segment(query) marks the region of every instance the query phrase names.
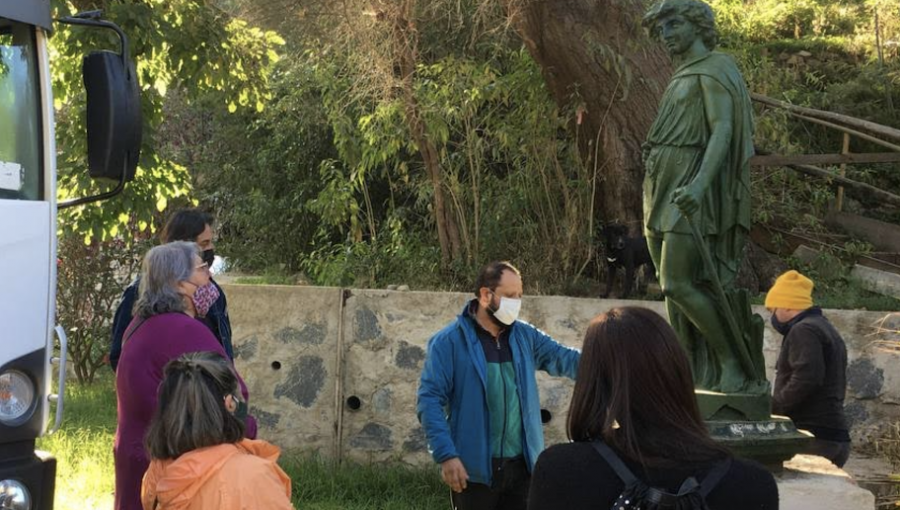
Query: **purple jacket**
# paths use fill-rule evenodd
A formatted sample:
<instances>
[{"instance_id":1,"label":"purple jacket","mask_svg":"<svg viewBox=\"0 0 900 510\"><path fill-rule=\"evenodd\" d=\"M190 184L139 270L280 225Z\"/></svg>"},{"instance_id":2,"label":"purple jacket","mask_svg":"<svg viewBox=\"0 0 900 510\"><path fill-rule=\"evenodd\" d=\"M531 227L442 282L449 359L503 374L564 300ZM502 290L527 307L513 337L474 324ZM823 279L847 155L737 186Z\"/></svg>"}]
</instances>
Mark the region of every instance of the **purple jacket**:
<instances>
[{"instance_id":1,"label":"purple jacket","mask_svg":"<svg viewBox=\"0 0 900 510\"><path fill-rule=\"evenodd\" d=\"M162 380L164 367L170 361L186 353L202 351L216 352L227 358L222 346L203 323L182 313L167 313L151 317L137 327L124 344L116 375L117 408L118 418L114 449L116 480L115 510L142 510L140 498L141 481L150 462L143 445L144 437L157 406L158 388ZM256 437L257 425L253 417L247 416L246 436L252 439ZM242 379L238 376L243 398L247 401L249 392ZM132 322L142 320L136 317Z\"/></svg>"}]
</instances>

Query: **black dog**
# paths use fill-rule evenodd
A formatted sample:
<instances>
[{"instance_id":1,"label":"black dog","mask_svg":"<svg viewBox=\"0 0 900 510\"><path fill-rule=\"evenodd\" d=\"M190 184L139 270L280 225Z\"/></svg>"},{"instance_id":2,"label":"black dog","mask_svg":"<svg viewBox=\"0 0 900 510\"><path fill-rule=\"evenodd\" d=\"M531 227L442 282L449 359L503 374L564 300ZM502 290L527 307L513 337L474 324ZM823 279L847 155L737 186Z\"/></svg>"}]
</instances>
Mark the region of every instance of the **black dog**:
<instances>
[{"instance_id":1,"label":"black dog","mask_svg":"<svg viewBox=\"0 0 900 510\"><path fill-rule=\"evenodd\" d=\"M607 286L601 297L606 299L610 295L618 268L625 268L625 279L623 283L622 298L627 299L631 293L635 278L635 271L642 266L649 264L652 271L653 266L646 240L644 236L630 237L626 226L619 224L610 224L601 230L605 242L607 265Z\"/></svg>"}]
</instances>

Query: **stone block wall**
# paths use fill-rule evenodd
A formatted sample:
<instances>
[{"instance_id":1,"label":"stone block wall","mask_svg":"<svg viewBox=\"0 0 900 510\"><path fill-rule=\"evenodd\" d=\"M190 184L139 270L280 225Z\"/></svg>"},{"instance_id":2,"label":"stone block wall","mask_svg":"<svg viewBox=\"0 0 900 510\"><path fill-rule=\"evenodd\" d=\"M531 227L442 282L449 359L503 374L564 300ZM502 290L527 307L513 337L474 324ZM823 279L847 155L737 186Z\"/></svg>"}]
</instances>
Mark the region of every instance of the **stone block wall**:
<instances>
[{"instance_id":1,"label":"stone block wall","mask_svg":"<svg viewBox=\"0 0 900 510\"><path fill-rule=\"evenodd\" d=\"M226 285L238 369L250 388L250 409L260 422L260 435L288 450L316 451L326 456L369 461L392 460L420 466L431 462L415 411L416 392L428 339L457 316L471 295L459 293L411 292L303 287ZM876 340L875 329L887 314L855 311L829 311L825 312L846 339L849 353L847 411L856 428L855 434L887 419L900 419L900 373L896 368L900 351L884 349ZM663 303L538 296L524 297L522 317L568 346L580 347L587 324L596 315L619 305L646 306L665 316ZM547 445L566 440L565 423L573 382L539 373L538 378ZM781 337L767 327L765 342L767 369L772 380ZM900 330L900 314L882 324L887 329Z\"/></svg>"},{"instance_id":2,"label":"stone block wall","mask_svg":"<svg viewBox=\"0 0 900 510\"><path fill-rule=\"evenodd\" d=\"M341 410L338 406L336 381L340 366L336 342L340 335L342 290L334 288L263 286L228 286L225 291L228 298L229 312L234 329L233 334L236 367L248 386L250 411L258 420L260 437L272 440L284 449L317 451L327 456L339 454L335 433L336 420Z\"/></svg>"}]
</instances>

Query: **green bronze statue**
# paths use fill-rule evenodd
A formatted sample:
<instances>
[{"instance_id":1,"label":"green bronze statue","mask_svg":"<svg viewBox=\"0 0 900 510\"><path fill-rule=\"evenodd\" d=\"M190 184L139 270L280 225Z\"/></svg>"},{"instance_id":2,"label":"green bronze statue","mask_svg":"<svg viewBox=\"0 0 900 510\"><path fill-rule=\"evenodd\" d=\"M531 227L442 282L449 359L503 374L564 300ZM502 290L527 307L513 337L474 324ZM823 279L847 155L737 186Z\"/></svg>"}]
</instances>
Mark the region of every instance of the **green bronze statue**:
<instances>
[{"instance_id":1,"label":"green bronze statue","mask_svg":"<svg viewBox=\"0 0 900 510\"><path fill-rule=\"evenodd\" d=\"M645 178L643 185L644 232L665 298L668 316L690 358L697 388L731 394L760 395L768 392L762 356L762 318L751 313L747 292L735 289L734 282L741 262L743 247L750 228L749 158L754 154L752 109L747 87L732 57L714 50L718 38L710 6L697 0L662 0L645 15L643 22L653 36L662 40L677 68L662 98L660 108L644 145Z\"/></svg>"}]
</instances>

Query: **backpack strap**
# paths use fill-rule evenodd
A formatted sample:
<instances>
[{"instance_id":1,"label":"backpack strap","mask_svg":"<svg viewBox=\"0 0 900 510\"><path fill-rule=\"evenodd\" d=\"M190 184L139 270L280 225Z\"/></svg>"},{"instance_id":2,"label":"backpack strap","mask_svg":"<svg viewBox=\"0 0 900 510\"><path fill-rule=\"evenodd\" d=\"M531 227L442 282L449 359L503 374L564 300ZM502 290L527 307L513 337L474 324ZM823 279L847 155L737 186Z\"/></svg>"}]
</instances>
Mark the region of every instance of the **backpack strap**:
<instances>
[{"instance_id":1,"label":"backpack strap","mask_svg":"<svg viewBox=\"0 0 900 510\"><path fill-rule=\"evenodd\" d=\"M728 472L730 470L733 458L729 456L716 464L706 475L700 485L700 493L705 500L711 492Z\"/></svg>"},{"instance_id":2,"label":"backpack strap","mask_svg":"<svg viewBox=\"0 0 900 510\"><path fill-rule=\"evenodd\" d=\"M596 451L600 454L607 463L615 472L620 479L625 483L626 487L634 484L638 479L611 448L602 441L593 441L592 445Z\"/></svg>"},{"instance_id":3,"label":"backpack strap","mask_svg":"<svg viewBox=\"0 0 900 510\"><path fill-rule=\"evenodd\" d=\"M657 488L649 487L645 495L648 502L665 507L674 505L680 497L687 495L693 492L699 493L704 502L707 497L729 471L732 463L732 458L729 456L714 465L699 485L695 477L689 477L684 480L677 494L671 494ZM591 444L624 483L626 487L631 487L641 482L610 447L601 441L595 441Z\"/></svg>"}]
</instances>

